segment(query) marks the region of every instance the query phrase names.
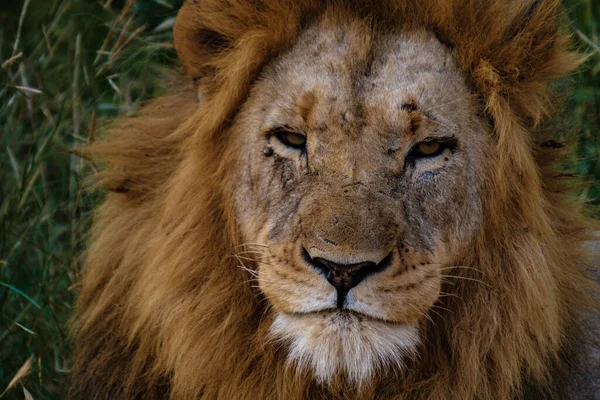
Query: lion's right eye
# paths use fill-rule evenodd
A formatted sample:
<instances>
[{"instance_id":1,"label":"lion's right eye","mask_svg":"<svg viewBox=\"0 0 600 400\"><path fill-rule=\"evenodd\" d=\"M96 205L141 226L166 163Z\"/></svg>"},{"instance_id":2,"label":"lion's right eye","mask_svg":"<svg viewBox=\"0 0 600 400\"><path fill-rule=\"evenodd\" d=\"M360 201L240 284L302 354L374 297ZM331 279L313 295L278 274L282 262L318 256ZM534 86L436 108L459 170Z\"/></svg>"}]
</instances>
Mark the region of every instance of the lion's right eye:
<instances>
[{"instance_id":1,"label":"lion's right eye","mask_svg":"<svg viewBox=\"0 0 600 400\"><path fill-rule=\"evenodd\" d=\"M298 132L290 131L282 129L278 129L275 133L275 135L280 142L285 145L297 149L304 149L306 144L306 136L303 134Z\"/></svg>"}]
</instances>

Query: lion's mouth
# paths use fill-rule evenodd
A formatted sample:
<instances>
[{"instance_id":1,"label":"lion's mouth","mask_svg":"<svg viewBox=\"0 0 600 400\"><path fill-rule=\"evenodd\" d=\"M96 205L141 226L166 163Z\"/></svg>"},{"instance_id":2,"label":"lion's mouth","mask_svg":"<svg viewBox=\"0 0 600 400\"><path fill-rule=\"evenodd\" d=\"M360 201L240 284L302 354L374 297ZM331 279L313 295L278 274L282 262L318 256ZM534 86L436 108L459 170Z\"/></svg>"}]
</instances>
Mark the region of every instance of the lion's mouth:
<instances>
[{"instance_id":1,"label":"lion's mouth","mask_svg":"<svg viewBox=\"0 0 600 400\"><path fill-rule=\"evenodd\" d=\"M339 308L332 307L330 308L325 308L313 311L293 312L284 313L292 317L302 318L308 316L313 316L327 318L333 322L347 323L350 322L358 322L369 321L383 323L391 325L408 325L406 322L396 321L365 313L356 310L345 308L341 309Z\"/></svg>"}]
</instances>

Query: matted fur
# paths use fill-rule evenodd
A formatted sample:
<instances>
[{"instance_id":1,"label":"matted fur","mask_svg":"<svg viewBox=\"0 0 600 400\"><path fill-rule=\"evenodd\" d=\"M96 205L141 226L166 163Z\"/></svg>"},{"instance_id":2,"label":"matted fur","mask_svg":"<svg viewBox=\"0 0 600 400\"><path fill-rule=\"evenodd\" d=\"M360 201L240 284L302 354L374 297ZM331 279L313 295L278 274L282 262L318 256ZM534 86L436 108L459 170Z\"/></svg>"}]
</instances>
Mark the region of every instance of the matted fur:
<instances>
[{"instance_id":1,"label":"matted fur","mask_svg":"<svg viewBox=\"0 0 600 400\"><path fill-rule=\"evenodd\" d=\"M580 60L567 47L568 36L556 26L561 4L554 0L450 0L322 1L300 0L187 0L179 14L175 30L176 47L183 66L198 85L183 85L176 94L156 100L136 117L122 120L112 127L110 138L90 149L106 164L101 180L109 192L98 211L73 327L76 345L72 397L89 399L146 398L192 399L197 398L354 398L359 388L338 386L344 382L321 387L308 372L285 368L286 349L267 341L273 317L231 255L239 241L230 190L237 187L228 170L228 128L261 68L292 44L306 22L318 15L366 20L382 29L429 30L451 49L454 59L481 102L493 130L498 159L486 182L493 192L485 204L483 228L463 261L479 270L457 269L453 274L479 281L485 275L486 286L460 278L444 290L456 295L439 300L446 310L430 314L419 356L405 371L381 375L359 389L362 396L383 398L504 399L520 395L525 380L543 388L551 386L550 368L560 364L560 353L568 349L577 310L586 303L589 284L584 272L588 261L581 244L590 237L591 228L580 216L578 206L567 198L568 182L562 182L551 166L563 150L546 147L538 125L553 109L548 83L574 69Z\"/></svg>"}]
</instances>

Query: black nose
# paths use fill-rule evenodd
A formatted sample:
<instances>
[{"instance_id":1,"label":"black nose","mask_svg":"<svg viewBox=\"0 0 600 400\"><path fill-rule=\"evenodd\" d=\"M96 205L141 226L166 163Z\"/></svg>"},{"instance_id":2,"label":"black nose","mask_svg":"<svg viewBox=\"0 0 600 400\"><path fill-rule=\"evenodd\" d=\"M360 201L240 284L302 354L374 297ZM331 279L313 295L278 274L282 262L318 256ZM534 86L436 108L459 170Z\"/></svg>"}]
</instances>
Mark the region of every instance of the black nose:
<instances>
[{"instance_id":1,"label":"black nose","mask_svg":"<svg viewBox=\"0 0 600 400\"><path fill-rule=\"evenodd\" d=\"M337 289L337 307L342 308L347 294L349 290L356 286L368 276L384 270L390 263L392 252L387 257L377 264L373 262L364 262L352 264L341 264L322 258L311 258L307 251L303 248L303 255L306 261L319 271L323 273L329 283Z\"/></svg>"}]
</instances>

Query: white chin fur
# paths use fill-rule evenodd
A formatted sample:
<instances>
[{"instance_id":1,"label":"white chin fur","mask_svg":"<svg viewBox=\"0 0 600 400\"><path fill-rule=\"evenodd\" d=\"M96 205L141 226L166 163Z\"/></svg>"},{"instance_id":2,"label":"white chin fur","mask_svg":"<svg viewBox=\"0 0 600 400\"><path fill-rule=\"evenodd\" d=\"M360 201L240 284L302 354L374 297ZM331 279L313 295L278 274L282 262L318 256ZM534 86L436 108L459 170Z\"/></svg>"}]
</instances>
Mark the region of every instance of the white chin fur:
<instances>
[{"instance_id":1,"label":"white chin fur","mask_svg":"<svg viewBox=\"0 0 600 400\"><path fill-rule=\"evenodd\" d=\"M310 368L319 382L326 382L338 373L344 373L349 380L359 384L369 382L375 372L390 367L403 368L405 357L414 355L420 341L417 328L410 325L391 324L348 313L339 313L334 312L302 315L278 314L271 327L271 334L275 339L286 341L289 345L288 361L301 369Z\"/></svg>"}]
</instances>

